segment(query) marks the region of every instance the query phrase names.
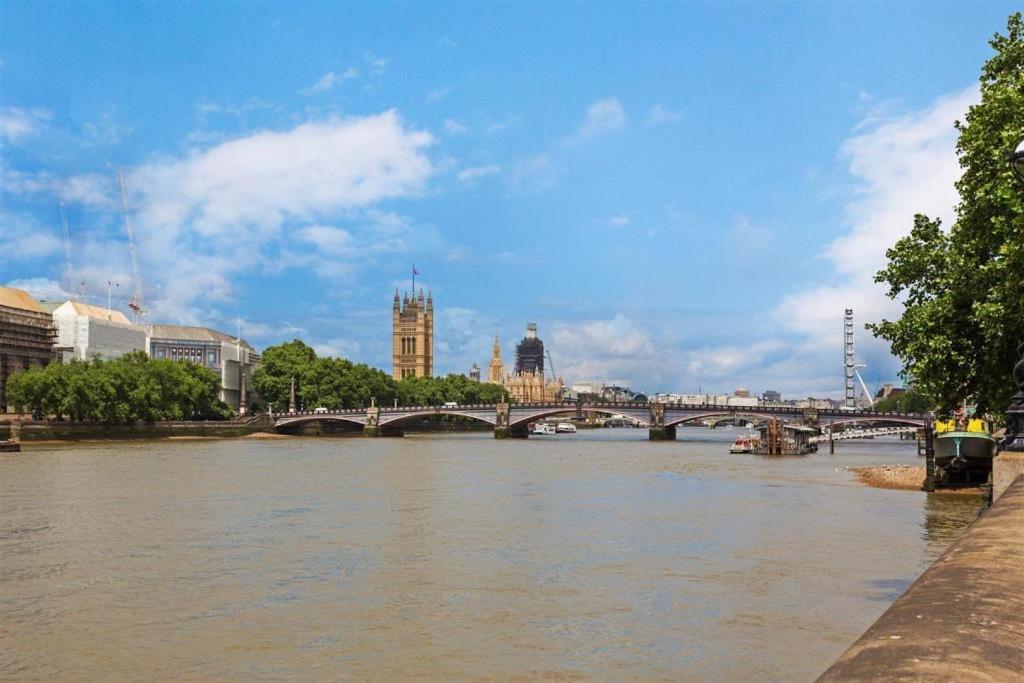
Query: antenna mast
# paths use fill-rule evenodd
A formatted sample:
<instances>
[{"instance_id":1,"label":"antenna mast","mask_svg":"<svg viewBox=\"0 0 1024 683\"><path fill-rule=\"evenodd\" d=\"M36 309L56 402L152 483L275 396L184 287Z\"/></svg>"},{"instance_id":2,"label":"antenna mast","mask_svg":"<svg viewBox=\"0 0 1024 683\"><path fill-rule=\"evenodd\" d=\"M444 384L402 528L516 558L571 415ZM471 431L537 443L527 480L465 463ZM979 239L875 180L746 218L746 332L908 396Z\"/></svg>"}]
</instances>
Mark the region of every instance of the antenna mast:
<instances>
[{"instance_id":1,"label":"antenna mast","mask_svg":"<svg viewBox=\"0 0 1024 683\"><path fill-rule=\"evenodd\" d=\"M145 315L142 281L135 243L133 227L131 222L126 183L123 169L118 169L118 182L120 190L123 218L128 241L132 264L134 284L134 292L129 304L133 318L136 322Z\"/></svg>"}]
</instances>

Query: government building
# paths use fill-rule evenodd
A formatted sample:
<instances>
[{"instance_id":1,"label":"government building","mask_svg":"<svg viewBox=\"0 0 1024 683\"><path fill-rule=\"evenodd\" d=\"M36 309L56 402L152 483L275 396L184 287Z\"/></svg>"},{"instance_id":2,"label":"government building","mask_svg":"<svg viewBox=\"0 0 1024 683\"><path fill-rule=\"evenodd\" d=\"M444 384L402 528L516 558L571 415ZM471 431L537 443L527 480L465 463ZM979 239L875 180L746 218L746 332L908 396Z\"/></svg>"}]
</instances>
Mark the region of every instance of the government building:
<instances>
[{"instance_id":1,"label":"government building","mask_svg":"<svg viewBox=\"0 0 1024 683\"><path fill-rule=\"evenodd\" d=\"M418 295L414 292L412 296L405 294L401 300L396 289L393 300L393 379L399 381L407 377L431 377L434 369L434 351L433 347L434 331L434 314L432 297L429 292L425 298L422 288Z\"/></svg>"},{"instance_id":2,"label":"government building","mask_svg":"<svg viewBox=\"0 0 1024 683\"><path fill-rule=\"evenodd\" d=\"M44 367L56 358L54 346L57 334L51 314L24 290L0 286L0 412L6 412L14 406L8 406L6 399L6 383L13 374L32 368Z\"/></svg>"},{"instance_id":3,"label":"government building","mask_svg":"<svg viewBox=\"0 0 1024 683\"><path fill-rule=\"evenodd\" d=\"M544 343L537 337L537 327L535 323L528 323L525 337L516 346L515 371L509 375L505 373L498 336L495 337L488 373L488 382L502 385L509 393L511 398L518 403L543 403L560 401L564 390L562 378L545 379L544 370Z\"/></svg>"}]
</instances>

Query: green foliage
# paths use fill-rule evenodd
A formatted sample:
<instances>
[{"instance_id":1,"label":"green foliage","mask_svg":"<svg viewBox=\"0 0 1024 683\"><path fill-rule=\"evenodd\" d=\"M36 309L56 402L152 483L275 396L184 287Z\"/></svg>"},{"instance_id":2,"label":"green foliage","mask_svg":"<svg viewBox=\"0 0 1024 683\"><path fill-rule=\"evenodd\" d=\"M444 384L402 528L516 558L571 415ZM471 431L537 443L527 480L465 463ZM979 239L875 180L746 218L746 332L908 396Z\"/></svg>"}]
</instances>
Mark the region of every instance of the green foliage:
<instances>
[{"instance_id":1,"label":"green foliage","mask_svg":"<svg viewBox=\"0 0 1024 683\"><path fill-rule=\"evenodd\" d=\"M947 234L936 219L915 215L913 231L887 252L888 266L877 274L876 281L889 284L889 297L905 301L901 318L868 326L876 335L889 341L894 354L903 361L903 377L911 377L923 393L934 398L940 412L949 412L964 401L976 403L980 414L1000 413L1009 402L1012 384L1008 376L1017 358L1017 347L1024 339L1024 183L1011 172L1007 158L1024 135L1024 21L1019 13L1010 16L1006 35L995 35L990 42L996 54L982 67L980 103L970 108L965 121L956 123L959 134L957 153L964 173L956 185L961 198L955 223Z\"/></svg>"},{"instance_id":2,"label":"green foliage","mask_svg":"<svg viewBox=\"0 0 1024 683\"><path fill-rule=\"evenodd\" d=\"M43 368L34 368L11 376L7 386L7 399L16 406L30 409L34 414L72 420L98 420L109 423L141 421L200 419L224 419L232 415L228 406L218 399L219 376L211 370L190 362L149 358L144 352L135 351L115 360L72 361L66 364L52 363Z\"/></svg>"},{"instance_id":3,"label":"green foliage","mask_svg":"<svg viewBox=\"0 0 1024 683\"><path fill-rule=\"evenodd\" d=\"M262 355L262 364L253 374L253 386L276 411L288 408L291 379L296 379L296 398L300 408L310 410L320 407L332 409L362 408L370 405L372 399L379 405L390 405L396 398L400 405L438 405L452 401L462 404L473 403L495 403L507 397L505 390L497 385L476 382L462 375L450 375L438 378L407 378L399 382L383 371L342 358L318 357L313 349L300 340L267 348Z\"/></svg>"},{"instance_id":4,"label":"green foliage","mask_svg":"<svg viewBox=\"0 0 1024 683\"><path fill-rule=\"evenodd\" d=\"M873 410L884 412L919 413L929 412L933 406L932 401L914 389L910 389L904 392L898 392L878 401L874 405Z\"/></svg>"}]
</instances>

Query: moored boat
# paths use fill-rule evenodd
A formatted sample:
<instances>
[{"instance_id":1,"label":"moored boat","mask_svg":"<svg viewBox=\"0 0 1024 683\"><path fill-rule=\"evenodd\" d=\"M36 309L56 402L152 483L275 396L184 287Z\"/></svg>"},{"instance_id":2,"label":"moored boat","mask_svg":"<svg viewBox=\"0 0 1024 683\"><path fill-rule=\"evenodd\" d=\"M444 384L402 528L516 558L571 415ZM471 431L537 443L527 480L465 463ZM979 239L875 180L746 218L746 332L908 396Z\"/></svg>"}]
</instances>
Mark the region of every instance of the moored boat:
<instances>
[{"instance_id":1,"label":"moored boat","mask_svg":"<svg viewBox=\"0 0 1024 683\"><path fill-rule=\"evenodd\" d=\"M955 473L968 482L975 480L984 480L990 471L997 447L997 440L991 435L985 422L979 419L939 421L935 425L936 437L933 442L935 466L948 473Z\"/></svg>"},{"instance_id":2,"label":"moored boat","mask_svg":"<svg viewBox=\"0 0 1024 683\"><path fill-rule=\"evenodd\" d=\"M557 424L555 429L557 433L576 433L577 429L575 425L569 422L561 422Z\"/></svg>"},{"instance_id":3,"label":"moored boat","mask_svg":"<svg viewBox=\"0 0 1024 683\"><path fill-rule=\"evenodd\" d=\"M756 436L752 435L746 435L737 438L730 447L729 452L735 454L751 453L759 446L760 442Z\"/></svg>"},{"instance_id":4,"label":"moored boat","mask_svg":"<svg viewBox=\"0 0 1024 683\"><path fill-rule=\"evenodd\" d=\"M556 430L554 426L548 423L543 422L539 422L534 425L532 433L535 435L546 435L555 434Z\"/></svg>"},{"instance_id":5,"label":"moored boat","mask_svg":"<svg viewBox=\"0 0 1024 683\"><path fill-rule=\"evenodd\" d=\"M6 440L4 441L0 441L0 452L20 452L21 448L20 442L12 440Z\"/></svg>"}]
</instances>

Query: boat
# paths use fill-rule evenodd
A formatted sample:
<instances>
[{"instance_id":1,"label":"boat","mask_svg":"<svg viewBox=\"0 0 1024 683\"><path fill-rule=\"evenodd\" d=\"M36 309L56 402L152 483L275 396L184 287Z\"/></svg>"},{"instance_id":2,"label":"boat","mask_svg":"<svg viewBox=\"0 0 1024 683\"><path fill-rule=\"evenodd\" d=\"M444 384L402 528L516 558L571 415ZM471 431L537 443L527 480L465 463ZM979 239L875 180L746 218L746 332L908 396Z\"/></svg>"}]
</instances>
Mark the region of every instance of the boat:
<instances>
[{"instance_id":1,"label":"boat","mask_svg":"<svg viewBox=\"0 0 1024 683\"><path fill-rule=\"evenodd\" d=\"M557 424L555 429L556 433L576 433L577 429L575 425L569 422L561 422Z\"/></svg>"},{"instance_id":2,"label":"boat","mask_svg":"<svg viewBox=\"0 0 1024 683\"><path fill-rule=\"evenodd\" d=\"M760 441L758 437L754 435L745 435L737 438L730 447L729 452L735 454L751 453L760 445Z\"/></svg>"},{"instance_id":3,"label":"boat","mask_svg":"<svg viewBox=\"0 0 1024 683\"><path fill-rule=\"evenodd\" d=\"M984 420L973 418L959 420L937 421L935 425L936 437L933 442L935 466L943 471L945 478L953 478L969 483L973 481L984 481L991 471L992 461L997 451L997 441L991 434Z\"/></svg>"},{"instance_id":4,"label":"boat","mask_svg":"<svg viewBox=\"0 0 1024 683\"><path fill-rule=\"evenodd\" d=\"M548 423L543 422L539 422L534 425L532 433L536 435L544 435L555 434L556 430L554 426Z\"/></svg>"},{"instance_id":5,"label":"boat","mask_svg":"<svg viewBox=\"0 0 1024 683\"><path fill-rule=\"evenodd\" d=\"M0 441L0 452L20 452L21 448L20 442L12 440L6 440L4 441Z\"/></svg>"}]
</instances>

